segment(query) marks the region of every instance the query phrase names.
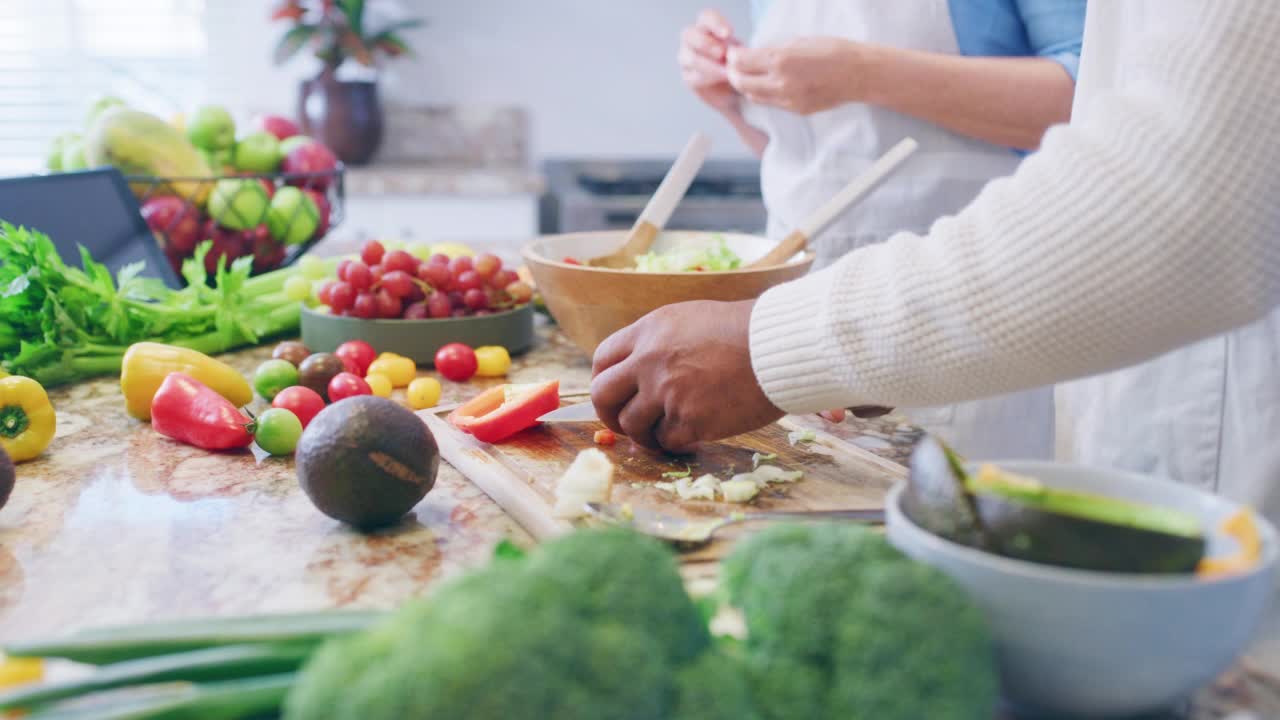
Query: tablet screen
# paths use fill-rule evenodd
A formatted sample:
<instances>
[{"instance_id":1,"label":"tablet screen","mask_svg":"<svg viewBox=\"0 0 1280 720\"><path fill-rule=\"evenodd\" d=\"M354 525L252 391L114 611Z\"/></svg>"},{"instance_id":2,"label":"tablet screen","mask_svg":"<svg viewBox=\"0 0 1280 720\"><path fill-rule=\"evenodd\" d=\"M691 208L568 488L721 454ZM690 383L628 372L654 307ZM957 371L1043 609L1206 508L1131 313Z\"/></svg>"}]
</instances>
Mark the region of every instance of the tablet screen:
<instances>
[{"instance_id":1,"label":"tablet screen","mask_svg":"<svg viewBox=\"0 0 1280 720\"><path fill-rule=\"evenodd\" d=\"M173 288L182 287L179 279L169 266L140 213L140 207L120 173L113 168L80 172L0 179L0 219L36 230L50 237L65 263L77 267L81 266L78 245L86 247L94 259L106 265L115 276L123 266L136 261L146 261L143 275L160 279Z\"/></svg>"}]
</instances>

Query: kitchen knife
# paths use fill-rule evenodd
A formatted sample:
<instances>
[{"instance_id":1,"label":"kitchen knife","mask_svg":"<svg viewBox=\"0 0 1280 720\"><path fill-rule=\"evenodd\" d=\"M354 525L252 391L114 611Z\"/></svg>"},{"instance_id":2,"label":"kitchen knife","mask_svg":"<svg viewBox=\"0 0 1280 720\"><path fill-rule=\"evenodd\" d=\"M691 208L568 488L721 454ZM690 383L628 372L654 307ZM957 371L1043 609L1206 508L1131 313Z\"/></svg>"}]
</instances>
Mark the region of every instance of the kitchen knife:
<instances>
[{"instance_id":1,"label":"kitchen knife","mask_svg":"<svg viewBox=\"0 0 1280 720\"><path fill-rule=\"evenodd\" d=\"M598 421L598 416L593 404L589 401L566 406L546 414L537 419L541 422L577 422Z\"/></svg>"}]
</instances>

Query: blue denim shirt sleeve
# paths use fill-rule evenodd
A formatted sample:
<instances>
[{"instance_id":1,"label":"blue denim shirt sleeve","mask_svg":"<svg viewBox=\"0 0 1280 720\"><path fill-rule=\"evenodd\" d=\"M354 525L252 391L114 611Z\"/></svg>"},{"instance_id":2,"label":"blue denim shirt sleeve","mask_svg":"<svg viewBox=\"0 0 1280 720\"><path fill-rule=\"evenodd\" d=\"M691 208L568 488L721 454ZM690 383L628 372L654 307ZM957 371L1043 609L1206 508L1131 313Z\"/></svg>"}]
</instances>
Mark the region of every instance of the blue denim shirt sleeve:
<instances>
[{"instance_id":1,"label":"blue denim shirt sleeve","mask_svg":"<svg viewBox=\"0 0 1280 720\"><path fill-rule=\"evenodd\" d=\"M960 52L966 56L983 56L1044 57L1059 63L1074 80L1077 74L1083 34L1086 0L948 0Z\"/></svg>"}]
</instances>

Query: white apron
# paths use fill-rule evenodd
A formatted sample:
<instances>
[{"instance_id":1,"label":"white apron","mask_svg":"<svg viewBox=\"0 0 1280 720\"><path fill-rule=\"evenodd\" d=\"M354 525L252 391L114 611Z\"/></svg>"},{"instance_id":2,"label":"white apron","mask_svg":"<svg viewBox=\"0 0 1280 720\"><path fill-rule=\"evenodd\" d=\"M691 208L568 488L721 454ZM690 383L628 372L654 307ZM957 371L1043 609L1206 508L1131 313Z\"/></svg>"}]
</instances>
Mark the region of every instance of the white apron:
<instances>
[{"instance_id":1,"label":"white apron","mask_svg":"<svg viewBox=\"0 0 1280 720\"><path fill-rule=\"evenodd\" d=\"M1020 159L1012 151L956 134L925 121L866 104L850 104L806 116L770 107L747 105L748 120L770 137L762 159L762 189L769 216L769 235L778 239L905 136L919 140L920 150L880 187L824 232L815 243L820 268L864 244L879 242L900 231L926 232L935 220L964 208L989 180L1013 173ZM831 36L946 54L959 54L947 0L917 0L891 3L866 0L774 0L757 23L750 44L760 48L807 36ZM1052 391L1046 388L951 406L902 410L913 422L949 441L970 458L1049 458L1053 452Z\"/></svg>"},{"instance_id":2,"label":"white apron","mask_svg":"<svg viewBox=\"0 0 1280 720\"><path fill-rule=\"evenodd\" d=\"M1191 345L1132 368L1061 385L1057 389L1057 448L1060 459L1159 475L1200 487L1249 504L1275 522L1280 522L1280 311L1274 311L1263 320L1236 331ZM1124 51L1121 34L1152 30L1152 23L1177 22L1180 3L1142 1L1088 4L1085 48L1090 48L1082 61L1076 98L1076 116L1087 113L1091 96L1125 86L1125 77L1117 61ZM1103 51L1120 48L1115 55Z\"/></svg>"}]
</instances>

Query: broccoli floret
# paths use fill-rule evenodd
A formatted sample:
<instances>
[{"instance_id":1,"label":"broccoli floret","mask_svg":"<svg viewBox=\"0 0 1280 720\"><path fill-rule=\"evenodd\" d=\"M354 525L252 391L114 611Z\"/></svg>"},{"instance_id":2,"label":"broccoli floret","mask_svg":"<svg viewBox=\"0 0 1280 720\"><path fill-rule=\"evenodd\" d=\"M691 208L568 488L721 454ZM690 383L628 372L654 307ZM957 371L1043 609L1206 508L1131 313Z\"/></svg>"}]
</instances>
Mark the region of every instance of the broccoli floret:
<instances>
[{"instance_id":1,"label":"broccoli floret","mask_svg":"<svg viewBox=\"0 0 1280 720\"><path fill-rule=\"evenodd\" d=\"M898 563L869 567L860 573L858 593L834 632L837 641L831 697L832 717L903 718L929 718L933 720L985 720L991 718L998 690L993 648L981 613L950 580L931 567L913 563Z\"/></svg>"},{"instance_id":2,"label":"broccoli floret","mask_svg":"<svg viewBox=\"0 0 1280 720\"><path fill-rule=\"evenodd\" d=\"M749 626L748 645L761 651L789 656L830 660L831 629L836 626L861 567L906 560L878 535L858 526L846 524L776 526L754 535L739 545L723 564L722 583L730 603L742 610Z\"/></svg>"},{"instance_id":3,"label":"broccoli floret","mask_svg":"<svg viewBox=\"0 0 1280 720\"><path fill-rule=\"evenodd\" d=\"M673 663L682 664L699 655L710 644L710 635L701 614L686 592L673 553L662 543L629 530L614 529L580 531L548 543L529 558L528 570L552 580L557 584L556 601L569 604L587 620L608 618L629 626L643 628L655 638Z\"/></svg>"},{"instance_id":4,"label":"broccoli floret","mask_svg":"<svg viewBox=\"0 0 1280 720\"><path fill-rule=\"evenodd\" d=\"M450 717L484 720L525 717L543 717L570 720L652 720L668 717L675 703L675 657L691 656L709 641L705 624L683 589L670 552L663 546L626 531L586 532L550 544L523 560L498 560L485 569L447 583L427 600L410 604L369 633L326 644L308 664L285 706L287 720L410 720Z\"/></svg>"},{"instance_id":5,"label":"broccoli floret","mask_svg":"<svg viewBox=\"0 0 1280 720\"><path fill-rule=\"evenodd\" d=\"M719 649L711 649L679 671L676 677L677 705L671 720L761 720L753 706L747 669L739 654Z\"/></svg>"},{"instance_id":6,"label":"broccoli floret","mask_svg":"<svg viewBox=\"0 0 1280 720\"><path fill-rule=\"evenodd\" d=\"M991 717L997 693L991 642L982 617L960 589L941 573L908 560L876 533L851 525L772 527L740 545L723 565L723 587L729 599L742 610L747 628L748 666L757 707L766 718L808 717L817 720L913 720L920 718L963 720Z\"/></svg>"}]
</instances>

